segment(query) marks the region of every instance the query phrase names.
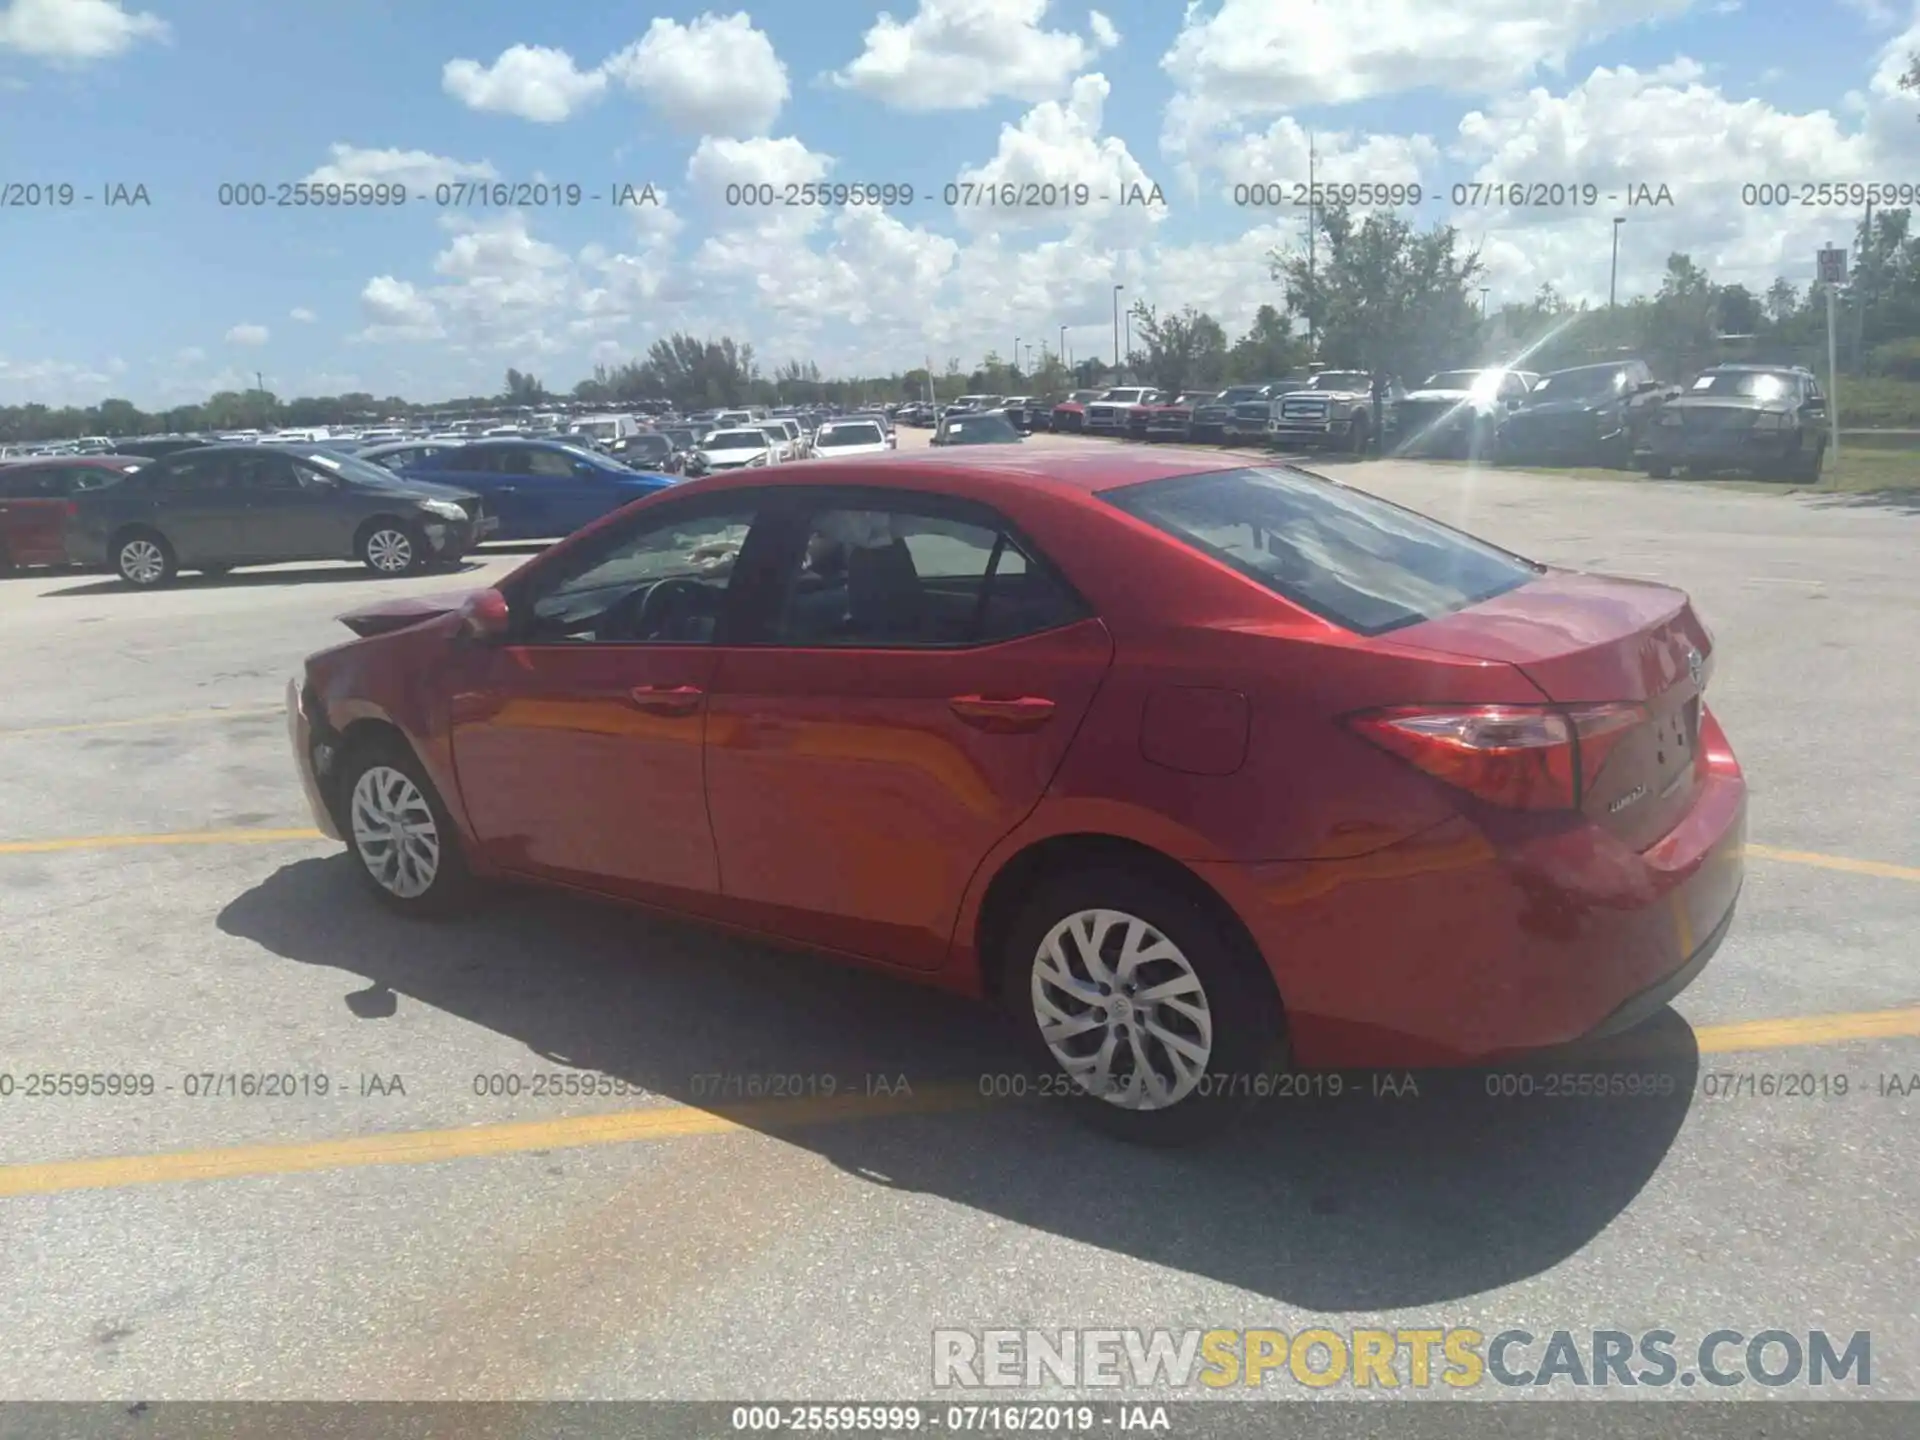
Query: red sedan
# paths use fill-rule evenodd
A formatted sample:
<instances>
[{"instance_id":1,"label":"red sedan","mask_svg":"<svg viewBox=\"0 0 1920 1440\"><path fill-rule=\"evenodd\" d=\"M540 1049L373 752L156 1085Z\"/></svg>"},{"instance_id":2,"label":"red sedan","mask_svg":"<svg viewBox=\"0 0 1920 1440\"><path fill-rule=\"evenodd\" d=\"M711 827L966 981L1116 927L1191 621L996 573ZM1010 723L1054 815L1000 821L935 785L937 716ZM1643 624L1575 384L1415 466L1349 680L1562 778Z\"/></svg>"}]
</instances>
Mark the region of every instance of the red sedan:
<instances>
[{"instance_id":1,"label":"red sedan","mask_svg":"<svg viewBox=\"0 0 1920 1440\"><path fill-rule=\"evenodd\" d=\"M874 457L688 482L631 505L464 600L393 602L344 617L361 638L313 656L288 694L293 748L319 826L354 847L372 890L402 911L447 912L492 880L570 886L803 944L1005 1005L1084 1113L1129 1138L1175 1142L1209 1130L1264 1068L1480 1061L1625 1028L1655 1013L1699 972L1728 929L1741 881L1747 787L1723 731L1703 703L1714 643L1682 592L1539 565L1361 492L1297 470L1178 451L1079 454L995 448L920 458Z\"/></svg>"},{"instance_id":2,"label":"red sedan","mask_svg":"<svg viewBox=\"0 0 1920 1440\"><path fill-rule=\"evenodd\" d=\"M65 541L67 522L75 512L74 497L83 491L111 484L151 462L136 456L90 455L80 456L35 457L0 465L0 574L17 567L65 565L69 559Z\"/></svg>"}]
</instances>

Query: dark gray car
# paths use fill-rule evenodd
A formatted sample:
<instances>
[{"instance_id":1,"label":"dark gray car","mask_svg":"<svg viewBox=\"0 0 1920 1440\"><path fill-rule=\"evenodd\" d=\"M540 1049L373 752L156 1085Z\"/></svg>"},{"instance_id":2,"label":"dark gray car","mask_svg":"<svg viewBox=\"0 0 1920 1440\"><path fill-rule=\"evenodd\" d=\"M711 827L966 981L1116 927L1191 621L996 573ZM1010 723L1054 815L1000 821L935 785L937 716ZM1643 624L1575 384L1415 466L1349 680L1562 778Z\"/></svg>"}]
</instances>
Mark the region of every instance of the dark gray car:
<instances>
[{"instance_id":1,"label":"dark gray car","mask_svg":"<svg viewBox=\"0 0 1920 1440\"><path fill-rule=\"evenodd\" d=\"M114 570L126 584L148 589L169 583L182 568L217 576L236 566L327 559L358 559L378 575L401 575L456 561L498 526L473 492L399 477L372 464L316 446L229 444L179 452L127 477L120 485L78 496L65 541L73 563Z\"/></svg>"}]
</instances>

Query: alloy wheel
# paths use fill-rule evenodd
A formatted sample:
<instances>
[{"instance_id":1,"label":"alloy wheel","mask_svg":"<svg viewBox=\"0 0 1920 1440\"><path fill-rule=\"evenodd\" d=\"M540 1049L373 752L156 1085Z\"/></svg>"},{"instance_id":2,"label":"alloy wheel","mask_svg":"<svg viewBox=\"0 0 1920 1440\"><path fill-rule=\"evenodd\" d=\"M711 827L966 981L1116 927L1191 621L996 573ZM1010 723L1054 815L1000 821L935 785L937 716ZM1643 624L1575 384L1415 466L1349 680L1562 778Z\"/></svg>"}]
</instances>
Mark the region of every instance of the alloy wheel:
<instances>
[{"instance_id":1,"label":"alloy wheel","mask_svg":"<svg viewBox=\"0 0 1920 1440\"><path fill-rule=\"evenodd\" d=\"M1109 908L1078 911L1055 924L1041 943L1032 969L1031 1004L1040 1034L1058 1064L1088 1093L1126 1110L1163 1110L1180 1102L1201 1085L1213 1053L1214 1026L1205 990L1191 962L1171 939L1137 916Z\"/></svg>"},{"instance_id":2,"label":"alloy wheel","mask_svg":"<svg viewBox=\"0 0 1920 1440\"><path fill-rule=\"evenodd\" d=\"M405 532L394 528L384 528L371 534L366 543L366 556L372 567L386 573L399 573L411 568L414 556L413 542Z\"/></svg>"},{"instance_id":3,"label":"alloy wheel","mask_svg":"<svg viewBox=\"0 0 1920 1440\"><path fill-rule=\"evenodd\" d=\"M441 861L441 841L433 813L420 787L407 774L390 766L374 765L363 772L354 785L350 810L355 849L377 884L400 899L414 899L428 891L438 874Z\"/></svg>"},{"instance_id":4,"label":"alloy wheel","mask_svg":"<svg viewBox=\"0 0 1920 1440\"><path fill-rule=\"evenodd\" d=\"M119 553L119 568L123 577L136 584L149 585L158 582L166 572L166 560L163 552L153 540L137 538L124 543Z\"/></svg>"}]
</instances>

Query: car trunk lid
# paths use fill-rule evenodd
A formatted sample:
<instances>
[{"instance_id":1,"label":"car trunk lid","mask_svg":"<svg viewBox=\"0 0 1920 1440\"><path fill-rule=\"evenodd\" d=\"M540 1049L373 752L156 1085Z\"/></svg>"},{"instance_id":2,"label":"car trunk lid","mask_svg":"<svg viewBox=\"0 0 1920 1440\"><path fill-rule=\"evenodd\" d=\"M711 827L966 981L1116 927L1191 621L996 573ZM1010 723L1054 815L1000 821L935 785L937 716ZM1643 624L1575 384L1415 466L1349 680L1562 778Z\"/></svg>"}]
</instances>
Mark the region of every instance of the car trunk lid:
<instances>
[{"instance_id":1,"label":"car trunk lid","mask_svg":"<svg viewBox=\"0 0 1920 1440\"><path fill-rule=\"evenodd\" d=\"M1601 752L1584 756L1580 808L1592 821L1639 849L1663 836L1687 809L1705 773L1699 747L1702 696L1711 673L1713 641L1685 593L1665 585L1617 577L1549 569L1541 578L1481 603L1398 632L1396 641L1414 648L1512 664L1550 701L1577 713L1595 707L1621 707L1620 720L1581 743Z\"/></svg>"}]
</instances>

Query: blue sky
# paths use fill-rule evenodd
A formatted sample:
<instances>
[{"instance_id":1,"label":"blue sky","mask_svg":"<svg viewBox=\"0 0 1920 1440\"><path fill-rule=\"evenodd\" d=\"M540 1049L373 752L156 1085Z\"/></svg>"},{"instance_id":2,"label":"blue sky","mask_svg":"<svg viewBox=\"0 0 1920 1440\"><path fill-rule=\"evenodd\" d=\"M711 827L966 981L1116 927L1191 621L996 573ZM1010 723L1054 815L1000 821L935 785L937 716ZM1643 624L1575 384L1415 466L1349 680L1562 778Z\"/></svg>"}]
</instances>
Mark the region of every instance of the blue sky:
<instances>
[{"instance_id":1,"label":"blue sky","mask_svg":"<svg viewBox=\"0 0 1920 1440\"><path fill-rule=\"evenodd\" d=\"M1672 211L1633 218L1623 238L1622 290L1650 283L1671 248L1686 248L1726 279L1807 278L1820 239L1847 241L1852 212L1759 212L1740 203L1741 181L1920 180L1918 106L1890 83L1915 35L1912 15L1874 5L1689 4L1684 0L1469 0L1444 10L1412 0L1213 0L1201 6L1106 0L1097 8L1038 0L895 0L890 23L873 2L785 0L753 8L368 0L0 0L0 185L52 184L145 186L147 207L0 208L0 401L177 403L261 374L282 395L354 388L421 397L494 387L510 364L561 387L679 327L751 341L766 363L809 357L840 373L1009 353L1014 340L1106 349L1114 283L1163 308L1196 303L1235 327L1277 294L1263 257L1299 234L1293 214L1236 208L1235 181L1304 179L1304 133L1315 131L1325 179L1425 186L1421 223L1453 219L1484 252L1495 291L1519 299L1548 282L1572 294L1605 294L1607 212L1451 207L1454 181L1669 185ZM658 187L659 210L437 208L433 185L463 176ZM953 214L938 192L954 180L1161 186L1164 207ZM427 202L373 211L223 208L221 184L297 182L314 175L407 182ZM919 198L882 215L727 209L726 184L814 180L911 183Z\"/></svg>"}]
</instances>

